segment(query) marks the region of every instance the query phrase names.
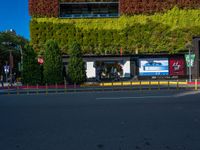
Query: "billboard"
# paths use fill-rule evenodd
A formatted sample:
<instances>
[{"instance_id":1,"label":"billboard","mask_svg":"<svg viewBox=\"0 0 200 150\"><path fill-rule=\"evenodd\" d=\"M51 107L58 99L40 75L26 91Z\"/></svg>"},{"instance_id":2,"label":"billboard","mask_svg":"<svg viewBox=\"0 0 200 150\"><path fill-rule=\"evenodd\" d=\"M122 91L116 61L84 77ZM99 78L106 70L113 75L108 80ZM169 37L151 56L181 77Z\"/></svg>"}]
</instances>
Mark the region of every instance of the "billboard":
<instances>
[{"instance_id":1,"label":"billboard","mask_svg":"<svg viewBox=\"0 0 200 150\"><path fill-rule=\"evenodd\" d=\"M169 63L168 58L141 58L143 59L139 59L139 76L165 76L169 75Z\"/></svg>"},{"instance_id":2,"label":"billboard","mask_svg":"<svg viewBox=\"0 0 200 150\"><path fill-rule=\"evenodd\" d=\"M177 76L185 75L186 69L185 65L186 66L185 62L184 57L172 57L171 59L170 57L169 64L170 76L175 76L179 75Z\"/></svg>"}]
</instances>

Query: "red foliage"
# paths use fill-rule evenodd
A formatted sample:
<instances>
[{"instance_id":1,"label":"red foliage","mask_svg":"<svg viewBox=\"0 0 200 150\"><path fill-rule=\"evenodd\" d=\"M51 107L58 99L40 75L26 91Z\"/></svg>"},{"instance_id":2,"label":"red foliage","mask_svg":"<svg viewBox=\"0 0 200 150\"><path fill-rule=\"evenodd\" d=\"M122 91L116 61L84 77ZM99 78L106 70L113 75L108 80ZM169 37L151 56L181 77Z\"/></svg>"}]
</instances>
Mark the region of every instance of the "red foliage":
<instances>
[{"instance_id":1,"label":"red foliage","mask_svg":"<svg viewBox=\"0 0 200 150\"><path fill-rule=\"evenodd\" d=\"M170 9L174 7L175 6L185 9L190 8L200 8L200 0L120 0L120 13L123 14L127 15L140 14L142 13L147 14L158 12L162 12Z\"/></svg>"},{"instance_id":2,"label":"red foliage","mask_svg":"<svg viewBox=\"0 0 200 150\"><path fill-rule=\"evenodd\" d=\"M119 0L120 2L120 14L130 15L137 14L141 14L141 13L145 14L149 14L157 12L162 12L170 9L174 7L175 6L179 6L177 7L185 9L190 8L200 8L200 0ZM31 16L36 17L58 17L59 13L59 2L74 2L93 1L118 1L116 0L29 0L29 12Z\"/></svg>"},{"instance_id":3,"label":"red foliage","mask_svg":"<svg viewBox=\"0 0 200 150\"><path fill-rule=\"evenodd\" d=\"M118 0L60 0L60 2L118 2Z\"/></svg>"},{"instance_id":4,"label":"red foliage","mask_svg":"<svg viewBox=\"0 0 200 150\"><path fill-rule=\"evenodd\" d=\"M59 11L59 0L29 0L29 12L31 16L36 17L58 17Z\"/></svg>"}]
</instances>

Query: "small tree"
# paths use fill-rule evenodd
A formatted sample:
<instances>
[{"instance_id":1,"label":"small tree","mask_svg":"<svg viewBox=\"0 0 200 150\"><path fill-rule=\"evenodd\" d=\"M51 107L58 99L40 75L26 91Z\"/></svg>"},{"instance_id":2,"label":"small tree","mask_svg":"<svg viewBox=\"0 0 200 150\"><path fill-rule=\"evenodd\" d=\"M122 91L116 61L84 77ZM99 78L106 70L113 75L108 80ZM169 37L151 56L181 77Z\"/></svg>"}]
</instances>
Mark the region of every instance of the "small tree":
<instances>
[{"instance_id":1,"label":"small tree","mask_svg":"<svg viewBox=\"0 0 200 150\"><path fill-rule=\"evenodd\" d=\"M41 77L39 64L37 62L37 56L32 47L28 45L26 45L23 51L23 62L22 79L22 83L24 84L35 85L39 83L40 83Z\"/></svg>"},{"instance_id":2,"label":"small tree","mask_svg":"<svg viewBox=\"0 0 200 150\"><path fill-rule=\"evenodd\" d=\"M53 40L48 40L50 41L47 41L45 46L44 61L44 78L45 82L49 84L53 84L58 83L58 84L63 83L63 75L62 70L63 72L62 56L59 48L57 42Z\"/></svg>"},{"instance_id":3,"label":"small tree","mask_svg":"<svg viewBox=\"0 0 200 150\"><path fill-rule=\"evenodd\" d=\"M70 47L69 55L70 55L68 66L67 73L69 80L70 83L80 84L86 81L86 74L85 65L82 58L82 54L80 46L77 42L74 42Z\"/></svg>"}]
</instances>

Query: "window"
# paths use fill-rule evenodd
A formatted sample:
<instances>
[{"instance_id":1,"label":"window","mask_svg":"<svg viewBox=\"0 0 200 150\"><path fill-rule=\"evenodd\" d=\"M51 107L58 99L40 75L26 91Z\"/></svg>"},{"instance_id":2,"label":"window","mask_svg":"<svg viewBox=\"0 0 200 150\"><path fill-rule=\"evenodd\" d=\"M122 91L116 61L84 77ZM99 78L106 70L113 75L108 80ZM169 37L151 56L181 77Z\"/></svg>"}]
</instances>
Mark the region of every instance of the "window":
<instances>
[{"instance_id":1,"label":"window","mask_svg":"<svg viewBox=\"0 0 200 150\"><path fill-rule=\"evenodd\" d=\"M60 17L63 18L93 18L110 17L118 17L119 15L118 6L119 8L119 2L75 2L72 3L68 2L63 2L65 3L60 3Z\"/></svg>"}]
</instances>

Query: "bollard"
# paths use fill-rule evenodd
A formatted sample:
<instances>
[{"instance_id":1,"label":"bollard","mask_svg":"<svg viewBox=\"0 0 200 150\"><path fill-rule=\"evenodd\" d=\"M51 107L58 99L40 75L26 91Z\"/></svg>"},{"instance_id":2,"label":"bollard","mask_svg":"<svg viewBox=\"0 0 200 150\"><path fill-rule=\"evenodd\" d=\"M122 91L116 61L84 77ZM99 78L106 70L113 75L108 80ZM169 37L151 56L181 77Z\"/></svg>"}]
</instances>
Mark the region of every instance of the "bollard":
<instances>
[{"instance_id":1,"label":"bollard","mask_svg":"<svg viewBox=\"0 0 200 150\"><path fill-rule=\"evenodd\" d=\"M19 95L19 86L17 86L17 95Z\"/></svg>"},{"instance_id":2,"label":"bollard","mask_svg":"<svg viewBox=\"0 0 200 150\"><path fill-rule=\"evenodd\" d=\"M76 83L74 83L74 92L76 92Z\"/></svg>"},{"instance_id":3,"label":"bollard","mask_svg":"<svg viewBox=\"0 0 200 150\"><path fill-rule=\"evenodd\" d=\"M48 86L46 82L46 95L48 95Z\"/></svg>"},{"instance_id":4,"label":"bollard","mask_svg":"<svg viewBox=\"0 0 200 150\"><path fill-rule=\"evenodd\" d=\"M123 82L121 80L121 91L123 91Z\"/></svg>"},{"instance_id":5,"label":"bollard","mask_svg":"<svg viewBox=\"0 0 200 150\"><path fill-rule=\"evenodd\" d=\"M160 90L160 81L158 81L158 90Z\"/></svg>"},{"instance_id":6,"label":"bollard","mask_svg":"<svg viewBox=\"0 0 200 150\"><path fill-rule=\"evenodd\" d=\"M198 90L198 83L196 78L195 81L195 90Z\"/></svg>"},{"instance_id":7,"label":"bollard","mask_svg":"<svg viewBox=\"0 0 200 150\"><path fill-rule=\"evenodd\" d=\"M27 83L27 95L29 95L29 87Z\"/></svg>"},{"instance_id":8,"label":"bollard","mask_svg":"<svg viewBox=\"0 0 200 150\"><path fill-rule=\"evenodd\" d=\"M190 87L187 79L186 81L186 85L187 83L186 88L187 89L191 88Z\"/></svg>"},{"instance_id":9,"label":"bollard","mask_svg":"<svg viewBox=\"0 0 200 150\"><path fill-rule=\"evenodd\" d=\"M37 96L39 93L39 88L37 83L36 88L37 88L36 91Z\"/></svg>"},{"instance_id":10,"label":"bollard","mask_svg":"<svg viewBox=\"0 0 200 150\"><path fill-rule=\"evenodd\" d=\"M151 90L151 81L149 81L149 90Z\"/></svg>"},{"instance_id":11,"label":"bollard","mask_svg":"<svg viewBox=\"0 0 200 150\"><path fill-rule=\"evenodd\" d=\"M179 88L179 81L177 79L177 91Z\"/></svg>"},{"instance_id":12,"label":"bollard","mask_svg":"<svg viewBox=\"0 0 200 150\"><path fill-rule=\"evenodd\" d=\"M142 88L141 81L138 83L140 83L140 87L139 85L140 91L142 91Z\"/></svg>"},{"instance_id":13,"label":"bollard","mask_svg":"<svg viewBox=\"0 0 200 150\"><path fill-rule=\"evenodd\" d=\"M112 91L114 91L113 81L112 84Z\"/></svg>"},{"instance_id":14,"label":"bollard","mask_svg":"<svg viewBox=\"0 0 200 150\"><path fill-rule=\"evenodd\" d=\"M67 90L66 79L65 81L64 85L65 83L64 89L64 93L67 93Z\"/></svg>"},{"instance_id":15,"label":"bollard","mask_svg":"<svg viewBox=\"0 0 200 150\"><path fill-rule=\"evenodd\" d=\"M170 88L170 82L168 80L168 91Z\"/></svg>"},{"instance_id":16,"label":"bollard","mask_svg":"<svg viewBox=\"0 0 200 150\"><path fill-rule=\"evenodd\" d=\"M8 89L10 89L8 84L7 88L8 88L7 92L8 90L8 95L10 95L10 90Z\"/></svg>"},{"instance_id":17,"label":"bollard","mask_svg":"<svg viewBox=\"0 0 200 150\"><path fill-rule=\"evenodd\" d=\"M58 93L58 87L57 82L55 85L56 89L56 93Z\"/></svg>"},{"instance_id":18,"label":"bollard","mask_svg":"<svg viewBox=\"0 0 200 150\"><path fill-rule=\"evenodd\" d=\"M130 85L130 90L134 89L133 88L133 85L131 80Z\"/></svg>"}]
</instances>

